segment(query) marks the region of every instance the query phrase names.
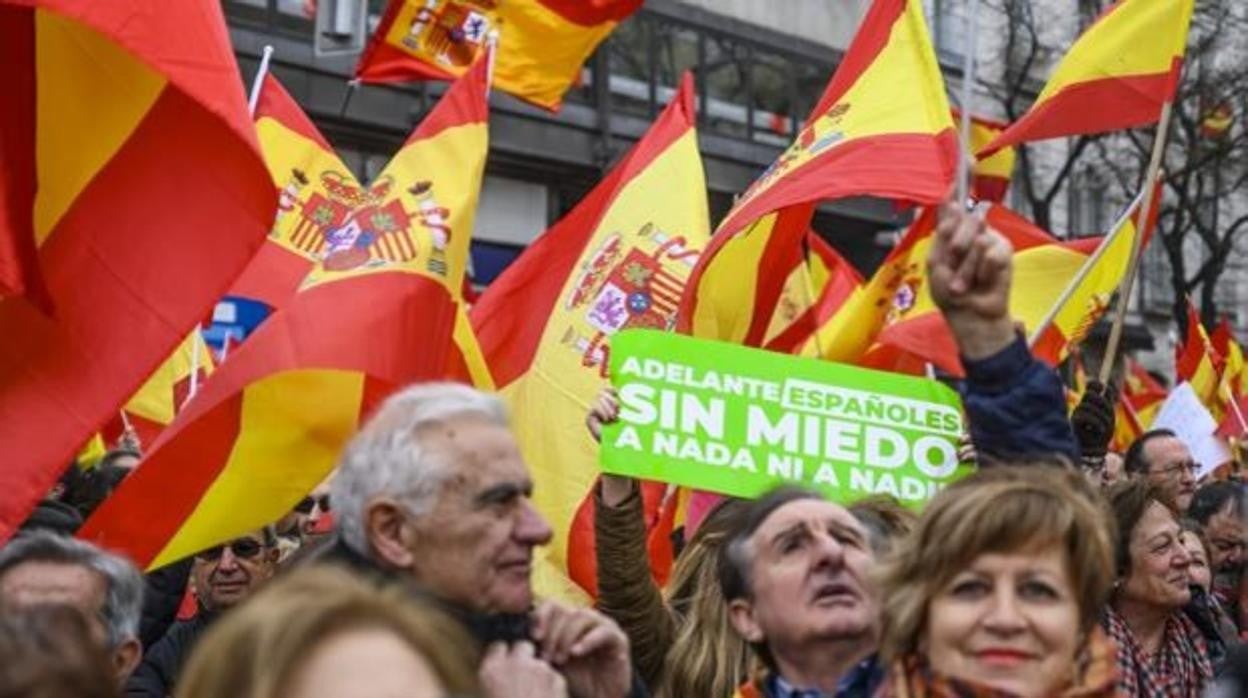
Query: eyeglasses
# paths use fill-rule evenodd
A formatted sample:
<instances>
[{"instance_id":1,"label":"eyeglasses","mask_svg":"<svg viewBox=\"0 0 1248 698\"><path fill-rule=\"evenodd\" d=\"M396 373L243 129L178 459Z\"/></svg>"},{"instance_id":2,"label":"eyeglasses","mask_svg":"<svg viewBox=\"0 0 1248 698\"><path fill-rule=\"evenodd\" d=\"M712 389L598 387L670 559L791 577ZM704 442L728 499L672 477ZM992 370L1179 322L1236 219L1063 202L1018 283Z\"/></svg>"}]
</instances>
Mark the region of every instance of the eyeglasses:
<instances>
[{"instance_id":1,"label":"eyeglasses","mask_svg":"<svg viewBox=\"0 0 1248 698\"><path fill-rule=\"evenodd\" d=\"M1153 471L1157 474L1169 476L1174 476L1182 474L1185 471L1191 474L1195 474L1200 466L1193 460L1186 460L1173 463L1164 467Z\"/></svg>"},{"instance_id":2,"label":"eyeglasses","mask_svg":"<svg viewBox=\"0 0 1248 698\"><path fill-rule=\"evenodd\" d=\"M298 503L294 506L294 511L303 514L310 514L314 507L319 507L320 511L325 512L330 511L330 506L329 495L310 496L310 495L305 497Z\"/></svg>"},{"instance_id":3,"label":"eyeglasses","mask_svg":"<svg viewBox=\"0 0 1248 698\"><path fill-rule=\"evenodd\" d=\"M207 561L219 560L228 546L234 557L241 559L252 559L258 556L263 550L263 545L254 539L248 538L241 538L225 544L212 547L196 554L197 558Z\"/></svg>"}]
</instances>

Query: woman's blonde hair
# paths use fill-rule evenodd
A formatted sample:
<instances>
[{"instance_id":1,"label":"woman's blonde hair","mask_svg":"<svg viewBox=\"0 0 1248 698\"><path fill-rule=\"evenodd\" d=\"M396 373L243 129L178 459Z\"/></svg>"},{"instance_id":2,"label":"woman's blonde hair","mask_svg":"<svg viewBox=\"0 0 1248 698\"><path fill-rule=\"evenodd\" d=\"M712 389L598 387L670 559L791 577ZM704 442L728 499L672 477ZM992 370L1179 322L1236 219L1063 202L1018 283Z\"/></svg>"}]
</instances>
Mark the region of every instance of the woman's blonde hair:
<instances>
[{"instance_id":1,"label":"woman's blonde hair","mask_svg":"<svg viewBox=\"0 0 1248 698\"><path fill-rule=\"evenodd\" d=\"M925 625L928 606L935 595L982 554L1039 551L1057 544L1062 550L1080 613L1080 632L1087 633L1097 620L1114 579L1114 524L1102 499L1085 478L1073 470L1035 465L987 468L948 487L929 502L915 528L899 545L877 572L882 588L881 652L889 662L917 651Z\"/></svg>"},{"instance_id":2,"label":"woman's blonde hair","mask_svg":"<svg viewBox=\"0 0 1248 698\"><path fill-rule=\"evenodd\" d=\"M709 698L728 698L748 677L750 652L748 646L731 627L718 578L717 561L719 550L750 504L745 500L728 499L721 503L708 515L674 565L666 593L669 603L682 620L665 661L655 694L659 698L681 698L685 696L705 696Z\"/></svg>"},{"instance_id":3,"label":"woman's blonde hair","mask_svg":"<svg viewBox=\"0 0 1248 698\"><path fill-rule=\"evenodd\" d=\"M287 693L291 679L319 644L343 632L365 629L380 629L393 633L426 661L448 693L468 695L477 692L476 649L456 622L438 610L413 598L410 593L399 587L380 588L341 569L327 566L317 566L297 570L277 579L213 626L196 648L176 686L176 698L280 698Z\"/></svg>"}]
</instances>

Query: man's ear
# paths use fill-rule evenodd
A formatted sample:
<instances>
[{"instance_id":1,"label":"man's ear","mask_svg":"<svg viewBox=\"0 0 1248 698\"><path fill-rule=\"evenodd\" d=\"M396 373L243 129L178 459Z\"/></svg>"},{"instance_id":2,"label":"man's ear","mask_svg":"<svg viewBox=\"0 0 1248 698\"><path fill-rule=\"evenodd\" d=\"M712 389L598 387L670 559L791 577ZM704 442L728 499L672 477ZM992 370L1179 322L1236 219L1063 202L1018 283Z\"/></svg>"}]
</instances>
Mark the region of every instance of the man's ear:
<instances>
[{"instance_id":1,"label":"man's ear","mask_svg":"<svg viewBox=\"0 0 1248 698\"><path fill-rule=\"evenodd\" d=\"M756 621L753 606L749 600L741 598L728 602L728 614L729 620L736 632L746 641L753 644L762 643L765 639L763 631Z\"/></svg>"},{"instance_id":2,"label":"man's ear","mask_svg":"<svg viewBox=\"0 0 1248 698\"><path fill-rule=\"evenodd\" d=\"M131 675L138 666L142 658L142 646L138 639L131 638L124 641L114 650L113 657L114 670L119 685L124 686Z\"/></svg>"},{"instance_id":3,"label":"man's ear","mask_svg":"<svg viewBox=\"0 0 1248 698\"><path fill-rule=\"evenodd\" d=\"M363 514L363 521L365 534L368 544L380 562L393 569L409 569L414 565L415 557L410 549L411 539L414 533L408 523L408 517L405 510L398 502L386 497L381 497L373 500L366 504Z\"/></svg>"}]
</instances>

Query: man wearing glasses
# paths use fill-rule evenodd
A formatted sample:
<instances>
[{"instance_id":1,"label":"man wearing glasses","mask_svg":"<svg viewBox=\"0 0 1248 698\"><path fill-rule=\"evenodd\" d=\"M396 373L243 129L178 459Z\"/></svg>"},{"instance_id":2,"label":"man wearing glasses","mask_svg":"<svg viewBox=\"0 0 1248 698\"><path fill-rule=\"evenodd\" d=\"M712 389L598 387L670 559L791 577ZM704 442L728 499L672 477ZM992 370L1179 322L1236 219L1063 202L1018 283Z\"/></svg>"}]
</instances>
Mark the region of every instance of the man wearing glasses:
<instances>
[{"instance_id":1,"label":"man wearing glasses","mask_svg":"<svg viewBox=\"0 0 1248 698\"><path fill-rule=\"evenodd\" d=\"M1195 489L1195 474L1197 465L1186 445L1170 429L1155 429L1142 434L1129 448L1124 458L1124 469L1130 477L1145 477L1161 488L1174 502L1181 512L1186 513L1190 507Z\"/></svg>"},{"instance_id":2,"label":"man wearing glasses","mask_svg":"<svg viewBox=\"0 0 1248 698\"><path fill-rule=\"evenodd\" d=\"M279 553L272 527L266 528L201 552L195 556L191 571L191 583L197 600L198 612L193 618L176 622L161 639L151 647L126 686L126 696L149 696L162 698L173 693L175 683L184 663L206 628L226 610L242 602L274 573Z\"/></svg>"}]
</instances>

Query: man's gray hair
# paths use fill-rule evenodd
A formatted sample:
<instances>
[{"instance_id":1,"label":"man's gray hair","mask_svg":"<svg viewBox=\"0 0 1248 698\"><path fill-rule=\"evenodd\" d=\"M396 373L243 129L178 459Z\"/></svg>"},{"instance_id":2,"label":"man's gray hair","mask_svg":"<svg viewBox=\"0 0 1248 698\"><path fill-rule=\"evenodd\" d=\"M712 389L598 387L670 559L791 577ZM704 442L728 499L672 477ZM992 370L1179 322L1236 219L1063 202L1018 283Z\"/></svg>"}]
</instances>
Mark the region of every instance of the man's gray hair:
<instances>
[{"instance_id":1,"label":"man's gray hair","mask_svg":"<svg viewBox=\"0 0 1248 698\"><path fill-rule=\"evenodd\" d=\"M504 427L507 423L505 407L497 397L458 383L435 382L411 386L389 397L373 417L347 445L338 462L336 474L331 485L330 499L336 513L339 532L344 542L357 553L368 554L368 547L363 514L369 500L382 494L399 498L416 517L428 512L451 470L442 453L419 442L419 429L458 416L478 416Z\"/></svg>"},{"instance_id":2,"label":"man's gray hair","mask_svg":"<svg viewBox=\"0 0 1248 698\"><path fill-rule=\"evenodd\" d=\"M0 550L0 577L19 565L29 562L52 563L78 565L98 573L106 582L105 600L101 613L111 647L115 647L128 640L138 638L143 601L144 581L138 569L127 559L107 552L90 543L45 530L38 530L19 534Z\"/></svg>"}]
</instances>

